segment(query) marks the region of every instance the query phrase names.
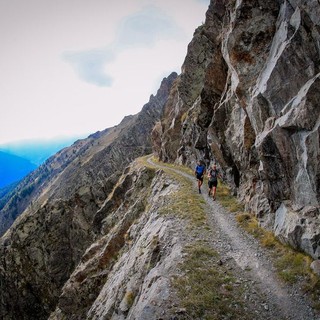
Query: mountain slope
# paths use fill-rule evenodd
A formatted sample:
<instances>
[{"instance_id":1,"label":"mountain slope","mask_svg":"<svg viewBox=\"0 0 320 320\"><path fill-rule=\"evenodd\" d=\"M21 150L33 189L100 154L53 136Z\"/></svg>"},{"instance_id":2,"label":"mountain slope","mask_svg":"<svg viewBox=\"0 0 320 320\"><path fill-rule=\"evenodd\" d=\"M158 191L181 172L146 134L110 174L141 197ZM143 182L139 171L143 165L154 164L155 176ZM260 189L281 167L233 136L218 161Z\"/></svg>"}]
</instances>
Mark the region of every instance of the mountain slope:
<instances>
[{"instance_id":1,"label":"mountain slope","mask_svg":"<svg viewBox=\"0 0 320 320\"><path fill-rule=\"evenodd\" d=\"M0 189L12 183L16 182L20 180L24 177L30 172L37 168L37 167L28 160L18 156L12 155L2 151L0 151Z\"/></svg>"},{"instance_id":2,"label":"mountain slope","mask_svg":"<svg viewBox=\"0 0 320 320\"><path fill-rule=\"evenodd\" d=\"M79 264L63 287L56 310L50 315L49 320L104 319L204 319L208 318L224 319L227 313L230 319L315 319L315 315L305 294L281 282L274 272L270 252L260 246L257 240L245 234L237 224L235 217L207 195L207 187L203 187L204 191L202 195L198 194L193 174L187 174L185 168L165 166L161 163L156 164L146 158L133 162L120 178L113 192L98 212L103 219L100 235L84 254Z\"/></svg>"},{"instance_id":3,"label":"mountain slope","mask_svg":"<svg viewBox=\"0 0 320 320\"><path fill-rule=\"evenodd\" d=\"M281 240L307 252L315 258L319 256L319 115L319 93L317 89L320 71L319 25L320 7L318 1L247 1L211 1L205 23L196 30L179 77L173 76L163 82L161 88L138 115L126 117L120 125L80 141L51 158L44 167L17 189L35 184L30 196L18 204L26 208L0 241L0 281L2 295L0 317L7 319L145 319L159 318L170 319L203 318L207 317L250 319L256 317L263 319L293 318L316 319L308 302L299 296L299 288L286 294L283 300L283 286L275 275L268 256L261 258L265 253L251 236L247 238L234 224L227 224L231 215L204 194L200 195L176 175L168 176L162 170L135 163L126 167L135 157L150 151L150 131L161 115L161 121L153 128L154 150L161 159L193 166L198 158L218 162L225 179L246 205L246 209L254 213L266 227L273 229ZM226 256L221 257L211 249L221 250ZM182 289L178 300L176 284ZM205 208L209 208L209 217L204 216ZM187 299L189 306L179 308ZM244 299L237 297L238 288Z\"/></svg>"},{"instance_id":4,"label":"mountain slope","mask_svg":"<svg viewBox=\"0 0 320 320\"><path fill-rule=\"evenodd\" d=\"M211 1L205 24L197 29L188 50L181 74L166 106L162 120L153 134L157 153L162 160L183 163L193 166L198 158L203 158L207 163L218 162L226 180L249 211L256 215L262 225L274 231L280 240L308 253L316 259L320 256L319 230L320 200L320 145L319 141L320 123L320 94L318 89L320 82L320 6L318 1L244 1Z\"/></svg>"},{"instance_id":5,"label":"mountain slope","mask_svg":"<svg viewBox=\"0 0 320 320\"><path fill-rule=\"evenodd\" d=\"M151 152L151 145L150 134L155 123L159 118L173 82L177 75L174 73L164 79L156 96L151 96L149 101L138 114L127 117L117 126L90 136L86 139L78 141L70 147L62 150L52 157L34 173L26 178L17 188L15 197L19 197L24 188L33 186L33 190L25 197L15 203L11 200L0 214L13 212L20 209L21 214L10 229L1 239L1 250L0 273L1 283L6 287L6 291L2 295L3 304L1 310L3 318L32 319L35 313L38 319L46 319L54 307L60 294L61 288L79 261L84 251L93 241L99 231L96 227L99 223L98 211L113 188L124 168L137 157Z\"/></svg>"}]
</instances>

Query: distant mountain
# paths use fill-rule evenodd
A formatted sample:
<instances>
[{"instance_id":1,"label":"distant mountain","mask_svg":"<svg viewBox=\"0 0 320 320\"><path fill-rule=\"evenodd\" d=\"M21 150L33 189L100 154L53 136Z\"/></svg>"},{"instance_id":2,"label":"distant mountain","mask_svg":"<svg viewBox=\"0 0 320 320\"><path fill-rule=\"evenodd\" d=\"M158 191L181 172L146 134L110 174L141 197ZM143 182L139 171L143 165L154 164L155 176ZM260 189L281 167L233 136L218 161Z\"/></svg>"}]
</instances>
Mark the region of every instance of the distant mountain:
<instances>
[{"instance_id":1,"label":"distant mountain","mask_svg":"<svg viewBox=\"0 0 320 320\"><path fill-rule=\"evenodd\" d=\"M30 172L34 170L37 166L28 160L18 156L13 155L0 151L0 188L4 187L23 178L25 176Z\"/></svg>"},{"instance_id":2,"label":"distant mountain","mask_svg":"<svg viewBox=\"0 0 320 320\"><path fill-rule=\"evenodd\" d=\"M10 184L2 188L0 188L0 210L2 210L2 209L10 198L12 194L12 193L16 187L19 183L19 181Z\"/></svg>"},{"instance_id":3,"label":"distant mountain","mask_svg":"<svg viewBox=\"0 0 320 320\"><path fill-rule=\"evenodd\" d=\"M85 138L87 135L49 139L23 140L0 145L0 151L2 151L9 154L18 156L28 160L37 166L41 165L42 163L57 152L65 147L69 146L77 140L81 138Z\"/></svg>"}]
</instances>

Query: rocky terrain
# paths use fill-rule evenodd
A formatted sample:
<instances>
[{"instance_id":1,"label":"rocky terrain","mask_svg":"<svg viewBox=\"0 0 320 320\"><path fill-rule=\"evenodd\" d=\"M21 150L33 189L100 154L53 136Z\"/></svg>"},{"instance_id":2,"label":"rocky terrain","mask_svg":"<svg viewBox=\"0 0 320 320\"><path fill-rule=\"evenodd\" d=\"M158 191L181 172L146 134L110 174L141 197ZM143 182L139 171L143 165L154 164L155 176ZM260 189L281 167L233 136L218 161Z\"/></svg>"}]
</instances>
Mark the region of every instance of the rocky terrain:
<instances>
[{"instance_id":1,"label":"rocky terrain","mask_svg":"<svg viewBox=\"0 0 320 320\"><path fill-rule=\"evenodd\" d=\"M194 37L188 48L188 53L175 88L171 93L161 121L154 130L155 151L161 160L193 165L196 159L201 158L208 162L217 162L234 191L246 206L247 210L255 214L263 226L273 230L282 241L306 252L317 259L320 251L319 204L320 197L319 136L320 114L320 19L320 1L299 1L295 0L275 1L211 1L206 18L206 22L196 30Z\"/></svg>"},{"instance_id":2,"label":"rocky terrain","mask_svg":"<svg viewBox=\"0 0 320 320\"><path fill-rule=\"evenodd\" d=\"M1 237L0 246L0 319L24 319L78 320L87 319L171 319L298 319L311 320L320 318L300 286L285 285L276 275L272 257L255 239L239 229L233 216L205 194L197 194L194 178L184 172L169 169L145 159L136 159L153 151L160 160L193 167L199 158L208 163L217 162L225 181L245 207L258 218L261 225L273 231L280 240L308 253L316 260L319 255L319 191L320 185L319 148L320 1L281 0L277 1L212 0L206 15L206 22L195 31L180 76L174 73L164 80L156 96L152 96L139 114L126 117L119 125L94 134L59 152L23 181L9 194L0 212Z\"/></svg>"}]
</instances>

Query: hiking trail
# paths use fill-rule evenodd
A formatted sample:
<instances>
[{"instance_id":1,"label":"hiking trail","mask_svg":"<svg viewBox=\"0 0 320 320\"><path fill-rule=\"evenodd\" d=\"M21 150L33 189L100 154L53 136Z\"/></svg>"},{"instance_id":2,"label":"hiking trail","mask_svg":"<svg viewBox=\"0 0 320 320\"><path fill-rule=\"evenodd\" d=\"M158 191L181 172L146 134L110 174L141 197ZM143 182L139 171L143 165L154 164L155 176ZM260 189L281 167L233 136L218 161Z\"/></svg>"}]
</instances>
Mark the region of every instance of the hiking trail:
<instances>
[{"instance_id":1,"label":"hiking trail","mask_svg":"<svg viewBox=\"0 0 320 320\"><path fill-rule=\"evenodd\" d=\"M248 291L245 299L250 301L257 305L257 319L275 319L298 320L320 320L320 317L315 315L310 302L299 287L287 284L277 276L270 252L266 249L262 247L259 241L239 226L235 218L235 215L229 212L219 204L219 198L215 202L208 195L208 188L205 180L202 189L202 196L206 203L208 209L206 213L208 218L209 227L212 234L211 243L212 248L218 252L221 258L221 263L229 265L229 269L235 273L237 268L241 272L236 274L238 283L247 283ZM158 168L172 171L187 178L193 185L195 192L198 192L196 180L194 176L186 173L178 169L172 168L153 162L151 158L148 158L148 163Z\"/></svg>"}]
</instances>

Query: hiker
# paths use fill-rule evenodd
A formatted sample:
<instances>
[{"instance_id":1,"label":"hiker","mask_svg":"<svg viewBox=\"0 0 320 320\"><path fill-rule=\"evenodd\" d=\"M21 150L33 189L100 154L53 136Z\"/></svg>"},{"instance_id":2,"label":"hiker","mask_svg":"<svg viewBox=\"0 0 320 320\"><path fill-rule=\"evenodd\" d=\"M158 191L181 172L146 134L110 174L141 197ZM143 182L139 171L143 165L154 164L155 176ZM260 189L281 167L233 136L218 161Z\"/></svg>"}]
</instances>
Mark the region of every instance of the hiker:
<instances>
[{"instance_id":1,"label":"hiker","mask_svg":"<svg viewBox=\"0 0 320 320\"><path fill-rule=\"evenodd\" d=\"M218 182L218 176L220 179L220 175L216 167L216 164L213 164L211 168L208 172L208 181L209 191L208 195L212 194L213 201L217 200L216 199L216 190Z\"/></svg>"},{"instance_id":2,"label":"hiker","mask_svg":"<svg viewBox=\"0 0 320 320\"><path fill-rule=\"evenodd\" d=\"M198 188L200 194L201 192L201 187L203 183L204 175L206 172L206 168L202 161L198 161L197 164L195 171L195 175L197 180L198 180Z\"/></svg>"}]
</instances>

